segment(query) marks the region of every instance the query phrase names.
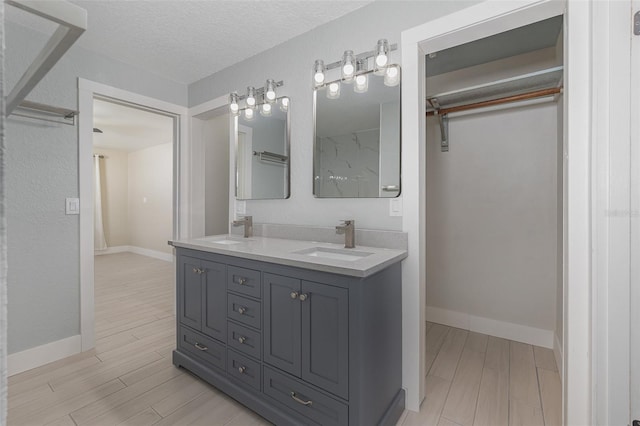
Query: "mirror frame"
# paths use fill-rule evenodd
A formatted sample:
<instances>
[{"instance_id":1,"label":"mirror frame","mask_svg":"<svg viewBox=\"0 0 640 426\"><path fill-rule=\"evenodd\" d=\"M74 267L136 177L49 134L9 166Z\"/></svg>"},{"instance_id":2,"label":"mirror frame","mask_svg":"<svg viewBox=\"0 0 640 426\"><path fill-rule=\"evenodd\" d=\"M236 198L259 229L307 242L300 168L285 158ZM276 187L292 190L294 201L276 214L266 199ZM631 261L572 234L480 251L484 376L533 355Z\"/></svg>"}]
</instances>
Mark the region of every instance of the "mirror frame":
<instances>
[{"instance_id":1,"label":"mirror frame","mask_svg":"<svg viewBox=\"0 0 640 426\"><path fill-rule=\"evenodd\" d=\"M286 178L286 183L283 188L285 192L284 197L272 198L238 198L238 178L239 174L238 165L238 142L239 118L241 114L246 108L239 109L238 113L233 115L233 131L235 155L235 190L234 195L236 199L240 201L261 200L278 200L289 199L291 196L291 146L290 125L291 119L290 115L291 109L291 98L287 96L277 97L275 103L279 103L284 98L289 98L289 104L286 113L285 133L286 139L286 154L288 158L285 166L286 170L285 176ZM262 103L260 104L256 104L256 114L260 114L258 110Z\"/></svg>"},{"instance_id":2,"label":"mirror frame","mask_svg":"<svg viewBox=\"0 0 640 426\"><path fill-rule=\"evenodd\" d=\"M397 66L399 71L400 80L398 84L399 88L399 108L400 112L399 135L399 156L398 165L399 169L398 178L399 187L398 194L393 197L329 197L319 196L316 192L316 184L315 180L316 174L316 163L315 159L317 144L316 132L317 120L317 102L318 90L326 87L333 82L339 82L343 85L344 81L341 77L331 81L327 81L313 89L313 106L312 110L313 116L313 131L312 135L313 141L312 174L312 191L314 198L329 199L392 199L400 197L402 193L402 127L401 123L402 119L402 67L398 64L393 63L388 66ZM384 76L379 76L374 74L374 70L369 70L356 75L375 75L383 80Z\"/></svg>"}]
</instances>

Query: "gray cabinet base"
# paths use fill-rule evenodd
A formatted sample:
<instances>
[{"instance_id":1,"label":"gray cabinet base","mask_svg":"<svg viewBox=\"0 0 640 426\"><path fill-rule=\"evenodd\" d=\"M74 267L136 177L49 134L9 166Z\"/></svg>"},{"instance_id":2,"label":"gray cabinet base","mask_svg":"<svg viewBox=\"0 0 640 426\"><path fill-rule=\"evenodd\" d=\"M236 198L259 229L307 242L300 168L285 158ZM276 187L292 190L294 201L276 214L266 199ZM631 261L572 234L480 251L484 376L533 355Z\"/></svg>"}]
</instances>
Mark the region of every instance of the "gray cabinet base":
<instances>
[{"instance_id":1,"label":"gray cabinet base","mask_svg":"<svg viewBox=\"0 0 640 426\"><path fill-rule=\"evenodd\" d=\"M188 370L276 425L289 425L293 426L304 425L318 426L303 417L294 417L288 414L292 411L285 407L279 408L277 402L271 399L265 400L261 393L248 391L245 387L230 380L225 374L215 371L189 356L177 351L173 351L173 364L177 367L182 367ZM395 425L403 413L405 405L405 389L400 389L382 417L379 426L391 426Z\"/></svg>"},{"instance_id":2,"label":"gray cabinet base","mask_svg":"<svg viewBox=\"0 0 640 426\"><path fill-rule=\"evenodd\" d=\"M246 389L246 387L235 383L226 376L224 372L220 373L206 366L198 361L178 351L173 351L173 364L177 367L182 367L188 370L231 397L276 425L316 425L301 417L300 418L291 416L284 410L279 409L274 402L264 400L258 392L254 393Z\"/></svg>"}]
</instances>

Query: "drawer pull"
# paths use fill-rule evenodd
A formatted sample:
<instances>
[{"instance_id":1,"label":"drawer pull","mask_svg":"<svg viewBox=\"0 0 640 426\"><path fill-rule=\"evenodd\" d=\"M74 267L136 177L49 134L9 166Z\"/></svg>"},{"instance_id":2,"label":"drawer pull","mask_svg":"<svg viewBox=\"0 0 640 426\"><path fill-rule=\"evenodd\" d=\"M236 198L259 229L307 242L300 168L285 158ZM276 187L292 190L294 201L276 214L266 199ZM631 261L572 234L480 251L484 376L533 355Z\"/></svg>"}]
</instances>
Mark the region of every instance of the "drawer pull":
<instances>
[{"instance_id":1,"label":"drawer pull","mask_svg":"<svg viewBox=\"0 0 640 426\"><path fill-rule=\"evenodd\" d=\"M297 397L295 392L291 392L290 395L293 400L301 404L306 406L310 406L312 405L312 401L311 400L307 401L304 401Z\"/></svg>"},{"instance_id":2,"label":"drawer pull","mask_svg":"<svg viewBox=\"0 0 640 426\"><path fill-rule=\"evenodd\" d=\"M246 367L245 366L242 366L238 367L238 370L240 374L244 374L246 370Z\"/></svg>"},{"instance_id":3,"label":"drawer pull","mask_svg":"<svg viewBox=\"0 0 640 426\"><path fill-rule=\"evenodd\" d=\"M308 299L309 295L304 293L299 296L300 301L304 301Z\"/></svg>"},{"instance_id":4,"label":"drawer pull","mask_svg":"<svg viewBox=\"0 0 640 426\"><path fill-rule=\"evenodd\" d=\"M239 338L237 339L240 344L244 344L246 340L246 337L242 336L239 336L241 337L237 337Z\"/></svg>"},{"instance_id":5,"label":"drawer pull","mask_svg":"<svg viewBox=\"0 0 640 426\"><path fill-rule=\"evenodd\" d=\"M244 315L247 310L247 308L242 306L238 308L238 313L242 315Z\"/></svg>"},{"instance_id":6,"label":"drawer pull","mask_svg":"<svg viewBox=\"0 0 640 426\"><path fill-rule=\"evenodd\" d=\"M197 342L194 345L198 350L203 351L207 351L208 349L209 348L205 346L200 344L201 343Z\"/></svg>"},{"instance_id":7,"label":"drawer pull","mask_svg":"<svg viewBox=\"0 0 640 426\"><path fill-rule=\"evenodd\" d=\"M295 299L298 298L299 295L298 292L294 292L296 291L290 293L290 295L291 299Z\"/></svg>"},{"instance_id":8,"label":"drawer pull","mask_svg":"<svg viewBox=\"0 0 640 426\"><path fill-rule=\"evenodd\" d=\"M205 272L204 270L197 268L193 268L193 272L196 273L201 274Z\"/></svg>"},{"instance_id":9,"label":"drawer pull","mask_svg":"<svg viewBox=\"0 0 640 426\"><path fill-rule=\"evenodd\" d=\"M248 281L248 279L243 277L240 277L238 280L238 284L241 285L245 285Z\"/></svg>"}]
</instances>

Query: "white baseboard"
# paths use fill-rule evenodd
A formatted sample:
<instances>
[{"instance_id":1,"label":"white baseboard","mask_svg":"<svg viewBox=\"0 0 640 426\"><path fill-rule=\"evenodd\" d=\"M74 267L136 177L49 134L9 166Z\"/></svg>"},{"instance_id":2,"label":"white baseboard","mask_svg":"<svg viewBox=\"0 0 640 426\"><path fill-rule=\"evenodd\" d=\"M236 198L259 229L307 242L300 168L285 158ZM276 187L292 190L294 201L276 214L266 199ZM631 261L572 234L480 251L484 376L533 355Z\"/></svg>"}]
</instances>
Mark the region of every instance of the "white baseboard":
<instances>
[{"instance_id":1,"label":"white baseboard","mask_svg":"<svg viewBox=\"0 0 640 426\"><path fill-rule=\"evenodd\" d=\"M75 335L70 337L25 350L17 353L9 354L7 358L8 370L8 375L11 376L58 360L81 352L81 335Z\"/></svg>"},{"instance_id":2,"label":"white baseboard","mask_svg":"<svg viewBox=\"0 0 640 426\"><path fill-rule=\"evenodd\" d=\"M556 363L558 371L560 372L560 377L562 378L563 369L562 367L563 351L562 344L559 339L558 335L554 333L554 343L553 350Z\"/></svg>"},{"instance_id":3,"label":"white baseboard","mask_svg":"<svg viewBox=\"0 0 640 426\"><path fill-rule=\"evenodd\" d=\"M104 250L97 250L93 253L96 255L115 254L113 253L129 252L146 256L170 262L173 262L174 255L170 253L166 253L154 250L133 246L115 246L113 247L109 247Z\"/></svg>"},{"instance_id":4,"label":"white baseboard","mask_svg":"<svg viewBox=\"0 0 640 426\"><path fill-rule=\"evenodd\" d=\"M547 330L481 317L431 306L427 306L426 311L427 321L476 332L520 342L553 349L554 345L554 331Z\"/></svg>"}]
</instances>

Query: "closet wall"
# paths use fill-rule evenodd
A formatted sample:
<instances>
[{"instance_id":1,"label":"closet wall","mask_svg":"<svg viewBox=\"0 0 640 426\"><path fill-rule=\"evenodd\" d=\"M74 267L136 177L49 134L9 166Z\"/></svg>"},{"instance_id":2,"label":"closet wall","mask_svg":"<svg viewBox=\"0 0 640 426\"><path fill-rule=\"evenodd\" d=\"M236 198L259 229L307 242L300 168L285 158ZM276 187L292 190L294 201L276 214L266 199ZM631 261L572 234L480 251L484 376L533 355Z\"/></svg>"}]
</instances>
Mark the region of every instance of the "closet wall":
<instances>
[{"instance_id":1,"label":"closet wall","mask_svg":"<svg viewBox=\"0 0 640 426\"><path fill-rule=\"evenodd\" d=\"M562 103L548 101L534 104L518 103L508 104L499 110L480 110L451 116L449 123L449 152L440 152L441 136L437 118L427 117L427 316L428 320L510 338L553 348L556 330L562 326L561 316L562 232L562 165L558 164L562 117ZM523 74L562 64L556 48L548 48L534 52L427 78L428 93L439 93Z\"/></svg>"}]
</instances>

